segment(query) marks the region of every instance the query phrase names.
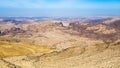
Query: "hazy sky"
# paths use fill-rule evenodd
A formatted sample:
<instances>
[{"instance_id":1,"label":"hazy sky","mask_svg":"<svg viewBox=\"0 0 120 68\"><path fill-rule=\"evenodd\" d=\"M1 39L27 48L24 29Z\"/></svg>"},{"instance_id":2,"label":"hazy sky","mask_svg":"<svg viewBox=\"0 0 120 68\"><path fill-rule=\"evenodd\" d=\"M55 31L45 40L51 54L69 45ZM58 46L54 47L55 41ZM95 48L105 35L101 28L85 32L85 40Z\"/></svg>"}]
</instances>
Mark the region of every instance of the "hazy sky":
<instances>
[{"instance_id":1,"label":"hazy sky","mask_svg":"<svg viewBox=\"0 0 120 68\"><path fill-rule=\"evenodd\" d=\"M120 0L0 0L0 16L120 16Z\"/></svg>"}]
</instances>

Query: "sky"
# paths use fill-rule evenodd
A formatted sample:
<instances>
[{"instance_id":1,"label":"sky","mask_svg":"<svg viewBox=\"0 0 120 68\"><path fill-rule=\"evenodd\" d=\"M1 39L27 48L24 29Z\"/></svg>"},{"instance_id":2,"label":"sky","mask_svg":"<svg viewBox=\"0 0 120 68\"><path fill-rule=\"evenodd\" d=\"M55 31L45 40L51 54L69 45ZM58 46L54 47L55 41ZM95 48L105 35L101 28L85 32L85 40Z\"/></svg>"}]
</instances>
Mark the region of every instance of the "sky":
<instances>
[{"instance_id":1,"label":"sky","mask_svg":"<svg viewBox=\"0 0 120 68\"><path fill-rule=\"evenodd\" d=\"M44 16L49 17L70 17L91 16L120 16L120 0L0 0L0 17L17 16L17 17L21 16L26 17L40 17Z\"/></svg>"}]
</instances>

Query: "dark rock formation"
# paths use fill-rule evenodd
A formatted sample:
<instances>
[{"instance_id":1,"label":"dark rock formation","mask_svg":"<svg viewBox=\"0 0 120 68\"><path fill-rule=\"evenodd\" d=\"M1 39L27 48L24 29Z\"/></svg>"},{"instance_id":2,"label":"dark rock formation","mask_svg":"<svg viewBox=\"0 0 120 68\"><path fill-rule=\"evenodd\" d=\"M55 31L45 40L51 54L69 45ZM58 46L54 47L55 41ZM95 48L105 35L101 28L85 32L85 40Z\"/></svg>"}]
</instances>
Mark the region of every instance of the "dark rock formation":
<instances>
[{"instance_id":1,"label":"dark rock formation","mask_svg":"<svg viewBox=\"0 0 120 68\"><path fill-rule=\"evenodd\" d=\"M19 33L25 33L25 30L23 30L20 28L14 27L10 29L6 29L2 31L0 31L0 34L1 36L6 35L12 34L13 36L13 34L16 35Z\"/></svg>"},{"instance_id":2,"label":"dark rock formation","mask_svg":"<svg viewBox=\"0 0 120 68\"><path fill-rule=\"evenodd\" d=\"M55 25L63 27L63 23L61 22L56 22Z\"/></svg>"},{"instance_id":3,"label":"dark rock formation","mask_svg":"<svg viewBox=\"0 0 120 68\"><path fill-rule=\"evenodd\" d=\"M90 23L86 25L82 25L81 23L77 22L73 22L69 24L69 28L74 30L80 33L79 34L79 35L85 37L94 39L98 39L102 40L106 43L115 41L119 39L120 39L120 21L115 21L117 22L114 22L108 25L109 24L100 23L94 24L90 24ZM113 28L117 30L117 32L115 33L106 34L98 33L93 32L96 30L86 30L87 27L90 27L98 25L98 24L101 25L99 24L106 26L106 29L113 29Z\"/></svg>"}]
</instances>

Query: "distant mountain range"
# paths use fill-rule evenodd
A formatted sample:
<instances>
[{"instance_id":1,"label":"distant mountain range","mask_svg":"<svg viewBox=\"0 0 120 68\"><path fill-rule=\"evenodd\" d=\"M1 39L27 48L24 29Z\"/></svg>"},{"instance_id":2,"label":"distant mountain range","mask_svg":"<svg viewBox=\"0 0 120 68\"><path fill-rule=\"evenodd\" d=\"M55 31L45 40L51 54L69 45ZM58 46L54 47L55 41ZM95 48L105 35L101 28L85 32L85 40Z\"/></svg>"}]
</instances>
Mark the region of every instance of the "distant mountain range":
<instances>
[{"instance_id":1,"label":"distant mountain range","mask_svg":"<svg viewBox=\"0 0 120 68\"><path fill-rule=\"evenodd\" d=\"M29 19L19 18L13 19L7 18L5 19L1 18L0 21L0 68L110 68L108 67L115 68L119 68L120 64L119 58L120 54L120 18L101 17L99 18L51 18L43 19L27 18Z\"/></svg>"}]
</instances>

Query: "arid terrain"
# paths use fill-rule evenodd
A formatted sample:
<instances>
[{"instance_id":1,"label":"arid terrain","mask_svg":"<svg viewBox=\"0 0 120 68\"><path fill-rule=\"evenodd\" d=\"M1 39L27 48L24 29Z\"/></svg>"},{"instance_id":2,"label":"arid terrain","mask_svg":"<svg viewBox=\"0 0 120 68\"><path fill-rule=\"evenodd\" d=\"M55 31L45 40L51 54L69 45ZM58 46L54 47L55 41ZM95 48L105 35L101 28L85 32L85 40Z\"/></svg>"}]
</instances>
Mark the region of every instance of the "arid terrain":
<instances>
[{"instance_id":1,"label":"arid terrain","mask_svg":"<svg viewBox=\"0 0 120 68\"><path fill-rule=\"evenodd\" d=\"M102 18L104 19L96 20L92 20L86 19L81 21L77 21L57 22L52 20L38 21L31 20L19 21L12 20L12 21L1 19L0 20L0 68L120 68L120 18Z\"/></svg>"}]
</instances>

